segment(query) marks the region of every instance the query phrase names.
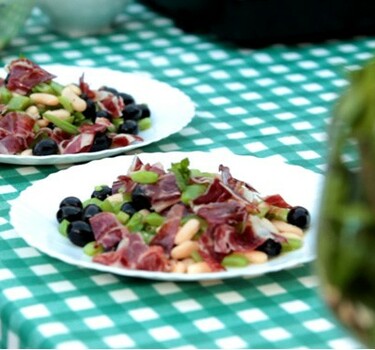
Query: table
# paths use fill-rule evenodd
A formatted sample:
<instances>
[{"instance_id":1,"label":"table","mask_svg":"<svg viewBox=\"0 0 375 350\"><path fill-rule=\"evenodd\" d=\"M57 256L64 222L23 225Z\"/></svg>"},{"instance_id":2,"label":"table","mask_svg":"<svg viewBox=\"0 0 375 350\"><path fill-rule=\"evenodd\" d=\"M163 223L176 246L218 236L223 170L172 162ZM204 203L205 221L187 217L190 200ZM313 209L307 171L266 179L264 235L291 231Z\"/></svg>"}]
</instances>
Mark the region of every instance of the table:
<instances>
[{"instance_id":1,"label":"table","mask_svg":"<svg viewBox=\"0 0 375 350\"><path fill-rule=\"evenodd\" d=\"M336 321L321 300L313 263L251 279L242 278L230 280L195 283L160 282L122 277L75 267L49 257L28 246L16 233L9 222L9 210L12 200L33 183L59 170L59 166L18 166L1 164L0 172L0 347L5 348L185 348L356 348L361 347ZM56 63L79 66L107 67L127 72L142 72L176 87L188 94L196 104L196 116L190 124L179 132L161 141L143 148L144 152L209 150L276 158L321 173L325 172L327 127L335 100L346 84L345 71L359 65L372 56L375 45L375 38L359 37L346 40L328 40L322 43L304 43L294 46L275 45L261 49L240 48L209 36L182 32L168 19L133 1L122 15L114 31L99 36L71 39L60 36L49 29L39 11L35 10L24 29L0 55L2 65L22 54L40 64Z\"/></svg>"}]
</instances>

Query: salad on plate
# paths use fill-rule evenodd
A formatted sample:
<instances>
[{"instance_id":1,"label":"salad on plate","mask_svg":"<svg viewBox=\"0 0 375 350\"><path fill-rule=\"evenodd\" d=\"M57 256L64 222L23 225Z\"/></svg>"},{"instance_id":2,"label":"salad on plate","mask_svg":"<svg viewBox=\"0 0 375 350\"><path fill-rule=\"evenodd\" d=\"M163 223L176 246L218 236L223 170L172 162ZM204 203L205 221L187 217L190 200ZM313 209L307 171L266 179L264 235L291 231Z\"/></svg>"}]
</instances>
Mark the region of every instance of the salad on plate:
<instances>
[{"instance_id":1,"label":"salad on plate","mask_svg":"<svg viewBox=\"0 0 375 350\"><path fill-rule=\"evenodd\" d=\"M134 156L126 174L120 175L109 184L98 183L92 190L90 198L79 198L72 194L62 199L56 209L56 234L62 234L72 245L80 247L90 260L99 264L133 270L188 274L195 274L225 271L229 269L264 263L303 247L305 231L310 227L310 213L305 207L288 203L278 194L264 196L248 183L232 176L229 167L220 164L217 172L208 172L191 168L189 157L173 163L167 168L160 163L143 162L139 156Z\"/></svg>"},{"instance_id":2,"label":"salad on plate","mask_svg":"<svg viewBox=\"0 0 375 350\"><path fill-rule=\"evenodd\" d=\"M39 156L66 155L100 151L124 147L143 140L139 132L151 128L151 111L146 103L138 101L130 94L104 85L97 89L92 89L82 75L79 80L70 84L61 84L56 80L56 76L26 58L19 58L9 63L6 68L7 74L4 78L0 78L0 155Z\"/></svg>"}]
</instances>

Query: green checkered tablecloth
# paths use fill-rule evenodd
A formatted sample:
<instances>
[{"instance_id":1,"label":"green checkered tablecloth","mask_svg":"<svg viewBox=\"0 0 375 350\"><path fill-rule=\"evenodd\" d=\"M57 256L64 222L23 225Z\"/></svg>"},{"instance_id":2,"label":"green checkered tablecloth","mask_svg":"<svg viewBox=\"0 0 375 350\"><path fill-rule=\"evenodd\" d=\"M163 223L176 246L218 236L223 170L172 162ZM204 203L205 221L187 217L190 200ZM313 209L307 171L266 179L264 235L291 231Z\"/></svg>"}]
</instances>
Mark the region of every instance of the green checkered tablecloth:
<instances>
[{"instance_id":1,"label":"green checkered tablecloth","mask_svg":"<svg viewBox=\"0 0 375 350\"><path fill-rule=\"evenodd\" d=\"M124 277L75 267L49 257L28 246L17 234L9 222L9 210L11 203L26 187L60 169L54 166L18 166L2 164L0 170L0 347L8 348L185 348L359 348L358 344L334 319L319 297L313 263L251 279L243 278L213 282L189 283L160 282ZM290 47L278 45L256 50L235 47L231 44L217 41L209 36L184 33L169 20L137 3L132 3L121 17L115 31L101 36L70 39L57 35L45 26L45 19L35 9L24 30L0 55L2 65L22 54L40 64L55 63L78 66L107 67L127 72L143 72L180 89L190 96L197 106L196 114L192 122L180 132L142 149L151 152L211 150L278 158L322 174L325 166L326 132L333 103L346 84L345 71L361 64L374 54L375 38L361 37L343 41L332 40L316 44L305 43Z\"/></svg>"}]
</instances>

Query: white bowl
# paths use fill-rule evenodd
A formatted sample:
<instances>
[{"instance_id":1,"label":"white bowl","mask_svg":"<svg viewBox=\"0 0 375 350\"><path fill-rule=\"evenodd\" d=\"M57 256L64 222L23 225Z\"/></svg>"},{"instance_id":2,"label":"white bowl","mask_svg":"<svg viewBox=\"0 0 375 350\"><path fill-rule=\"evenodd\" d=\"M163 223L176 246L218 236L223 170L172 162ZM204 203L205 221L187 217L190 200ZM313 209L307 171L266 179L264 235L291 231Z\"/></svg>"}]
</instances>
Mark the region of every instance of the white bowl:
<instances>
[{"instance_id":1,"label":"white bowl","mask_svg":"<svg viewBox=\"0 0 375 350\"><path fill-rule=\"evenodd\" d=\"M78 37L97 34L110 30L111 26L115 21L117 16L123 12L129 0L62 0L58 1L50 0L37 0L37 5L45 15L49 18L50 24L52 29L64 35L71 37Z\"/></svg>"}]
</instances>

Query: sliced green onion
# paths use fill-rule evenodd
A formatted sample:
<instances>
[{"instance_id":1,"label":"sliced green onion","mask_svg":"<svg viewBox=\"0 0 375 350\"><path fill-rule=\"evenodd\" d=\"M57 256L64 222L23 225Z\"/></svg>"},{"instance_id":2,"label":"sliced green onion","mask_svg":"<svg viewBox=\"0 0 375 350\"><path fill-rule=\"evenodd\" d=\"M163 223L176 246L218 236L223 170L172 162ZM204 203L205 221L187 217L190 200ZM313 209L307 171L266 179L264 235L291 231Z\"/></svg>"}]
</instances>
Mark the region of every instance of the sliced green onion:
<instances>
[{"instance_id":1,"label":"sliced green onion","mask_svg":"<svg viewBox=\"0 0 375 350\"><path fill-rule=\"evenodd\" d=\"M65 237L67 237L67 230L68 226L70 223L68 220L64 219L59 223L58 230L60 234L61 234Z\"/></svg>"},{"instance_id":2,"label":"sliced green onion","mask_svg":"<svg viewBox=\"0 0 375 350\"><path fill-rule=\"evenodd\" d=\"M83 251L86 255L90 256L94 256L103 252L104 252L104 250L103 246L102 246L95 241L93 241L88 243L83 247Z\"/></svg>"},{"instance_id":3,"label":"sliced green onion","mask_svg":"<svg viewBox=\"0 0 375 350\"><path fill-rule=\"evenodd\" d=\"M42 115L45 117L45 118L64 131L70 134L78 134L79 132L78 128L72 124L67 121L61 119L47 112Z\"/></svg>"},{"instance_id":4,"label":"sliced green onion","mask_svg":"<svg viewBox=\"0 0 375 350\"><path fill-rule=\"evenodd\" d=\"M7 104L10 100L12 98L12 94L5 86L1 86L0 89L0 103L5 104Z\"/></svg>"},{"instance_id":5,"label":"sliced green onion","mask_svg":"<svg viewBox=\"0 0 375 350\"><path fill-rule=\"evenodd\" d=\"M229 255L225 256L221 263L223 267L244 267L248 265L249 264L249 260L243 255L238 253L233 253Z\"/></svg>"},{"instance_id":6,"label":"sliced green onion","mask_svg":"<svg viewBox=\"0 0 375 350\"><path fill-rule=\"evenodd\" d=\"M205 186L207 185L199 184L193 184L195 185L190 185L186 186L185 190L182 192L181 197L181 201L186 204L197 198L205 192L207 187Z\"/></svg>"},{"instance_id":7,"label":"sliced green onion","mask_svg":"<svg viewBox=\"0 0 375 350\"><path fill-rule=\"evenodd\" d=\"M290 252L291 251L301 248L303 244L302 241L302 239L294 238L288 238L287 241L282 243L282 253Z\"/></svg>"},{"instance_id":8,"label":"sliced green onion","mask_svg":"<svg viewBox=\"0 0 375 350\"><path fill-rule=\"evenodd\" d=\"M127 223L130 217L128 214L122 211L118 211L116 214L117 219L123 224L123 225Z\"/></svg>"},{"instance_id":9,"label":"sliced green onion","mask_svg":"<svg viewBox=\"0 0 375 350\"><path fill-rule=\"evenodd\" d=\"M146 130L150 128L151 128L152 123L151 118L147 117L148 118L144 118L140 120L139 119L138 126L139 130L142 131Z\"/></svg>"},{"instance_id":10,"label":"sliced green onion","mask_svg":"<svg viewBox=\"0 0 375 350\"><path fill-rule=\"evenodd\" d=\"M137 212L133 214L129 220L126 225L128 228L130 232L140 232L143 228L143 215L140 213Z\"/></svg>"},{"instance_id":11,"label":"sliced green onion","mask_svg":"<svg viewBox=\"0 0 375 350\"><path fill-rule=\"evenodd\" d=\"M147 214L145 218L144 219L145 223L155 227L159 227L160 226L164 223L165 219L164 217L159 214L155 212L153 212L148 214Z\"/></svg>"},{"instance_id":12,"label":"sliced green onion","mask_svg":"<svg viewBox=\"0 0 375 350\"><path fill-rule=\"evenodd\" d=\"M151 171L141 170L140 171L136 171L130 174L130 178L135 182L142 184L152 184L157 182L159 178L159 175L156 173Z\"/></svg>"}]
</instances>

